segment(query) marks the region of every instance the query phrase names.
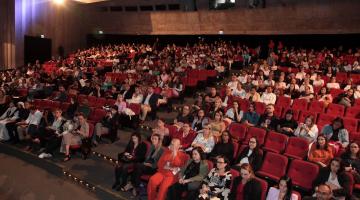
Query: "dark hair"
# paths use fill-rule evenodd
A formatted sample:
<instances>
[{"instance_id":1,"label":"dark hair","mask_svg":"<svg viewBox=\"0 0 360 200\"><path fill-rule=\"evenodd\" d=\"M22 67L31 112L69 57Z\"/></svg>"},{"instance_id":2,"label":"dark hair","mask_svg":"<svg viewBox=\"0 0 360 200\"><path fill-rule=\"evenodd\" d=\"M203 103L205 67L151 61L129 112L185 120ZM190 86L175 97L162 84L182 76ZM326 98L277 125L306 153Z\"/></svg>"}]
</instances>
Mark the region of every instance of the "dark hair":
<instances>
[{"instance_id":1,"label":"dark hair","mask_svg":"<svg viewBox=\"0 0 360 200\"><path fill-rule=\"evenodd\" d=\"M360 147L359 143L355 141L351 141L353 142L350 142L346 149L345 153L344 154L349 157L351 157L351 147L350 149L351 144L355 144L359 147ZM359 151L356 156L359 160L360 157L360 151Z\"/></svg>"},{"instance_id":2,"label":"dark hair","mask_svg":"<svg viewBox=\"0 0 360 200\"><path fill-rule=\"evenodd\" d=\"M250 164L248 163L243 163L240 167L240 171L241 173L241 169L245 170L249 172L250 172L251 176L251 178L255 177L254 171Z\"/></svg>"},{"instance_id":3,"label":"dark hair","mask_svg":"<svg viewBox=\"0 0 360 200\"><path fill-rule=\"evenodd\" d=\"M344 123L342 118L338 117L336 117L332 122L331 126L333 127L333 124L336 122L340 122L341 123L341 127L338 129L343 129L344 127Z\"/></svg>"},{"instance_id":4,"label":"dark hair","mask_svg":"<svg viewBox=\"0 0 360 200\"><path fill-rule=\"evenodd\" d=\"M252 103L249 104L249 109L251 105L252 107L253 105L254 111L255 113L256 111L256 104L252 102Z\"/></svg>"},{"instance_id":5,"label":"dark hair","mask_svg":"<svg viewBox=\"0 0 360 200\"><path fill-rule=\"evenodd\" d=\"M307 118L311 118L309 119L313 122L312 123L311 127L313 127L315 123L315 117L313 115L309 115L305 117L304 122L305 123Z\"/></svg>"},{"instance_id":6,"label":"dark hair","mask_svg":"<svg viewBox=\"0 0 360 200\"><path fill-rule=\"evenodd\" d=\"M226 156L222 155L219 155L215 158L217 159L221 158L225 161L223 162L227 164L225 168L225 171L229 171L230 169L230 162L228 158Z\"/></svg>"},{"instance_id":7,"label":"dark hair","mask_svg":"<svg viewBox=\"0 0 360 200\"><path fill-rule=\"evenodd\" d=\"M329 150L328 140L326 136L322 134L321 134L319 135L318 136L316 142L316 149L320 149L320 144L318 143L318 139L319 137L323 137L325 140L325 142L324 149L329 151L330 149Z\"/></svg>"},{"instance_id":8,"label":"dark hair","mask_svg":"<svg viewBox=\"0 0 360 200\"><path fill-rule=\"evenodd\" d=\"M229 139L228 144L232 144L232 137L230 133L228 133L230 132L225 130L222 134L221 139L221 143L223 143L223 138L222 137L225 132L228 134Z\"/></svg>"},{"instance_id":9,"label":"dark hair","mask_svg":"<svg viewBox=\"0 0 360 200\"><path fill-rule=\"evenodd\" d=\"M283 180L286 182L287 191L284 197L284 200L291 200L292 192L293 188L292 179L289 177L285 175L281 177L279 181L279 185L280 183L280 181Z\"/></svg>"},{"instance_id":10,"label":"dark hair","mask_svg":"<svg viewBox=\"0 0 360 200\"><path fill-rule=\"evenodd\" d=\"M130 142L134 143L133 142L131 138L134 136L138 138L139 144L141 141L141 134L136 132L133 132L130 138Z\"/></svg>"},{"instance_id":11,"label":"dark hair","mask_svg":"<svg viewBox=\"0 0 360 200\"><path fill-rule=\"evenodd\" d=\"M318 93L318 95L319 95L323 94L321 92L323 88L327 89L326 90L326 93L324 94L329 94L329 91L327 87L322 87L321 88Z\"/></svg>"},{"instance_id":12,"label":"dark hair","mask_svg":"<svg viewBox=\"0 0 360 200\"><path fill-rule=\"evenodd\" d=\"M252 136L254 137L250 137L248 143L249 143L251 139L255 139L256 143L256 148L255 146L254 153L255 151L258 152L259 148L259 142L257 138L258 137Z\"/></svg>"},{"instance_id":13,"label":"dark hair","mask_svg":"<svg viewBox=\"0 0 360 200\"><path fill-rule=\"evenodd\" d=\"M328 165L327 167L330 172L331 170L331 163L334 161L338 162L340 165L340 167L338 171L337 172L338 175L343 172L344 172L345 168L344 162L342 162L342 159L338 157L336 157L332 159L331 160Z\"/></svg>"},{"instance_id":14,"label":"dark hair","mask_svg":"<svg viewBox=\"0 0 360 200\"><path fill-rule=\"evenodd\" d=\"M159 141L161 141L161 137L160 134L155 133L150 136L152 137L158 137Z\"/></svg>"},{"instance_id":15,"label":"dark hair","mask_svg":"<svg viewBox=\"0 0 360 200\"><path fill-rule=\"evenodd\" d=\"M193 151L197 151L199 153L200 157L201 160L205 160L206 159L206 155L202 149L203 148L197 147L196 147L192 149L191 154Z\"/></svg>"}]
</instances>

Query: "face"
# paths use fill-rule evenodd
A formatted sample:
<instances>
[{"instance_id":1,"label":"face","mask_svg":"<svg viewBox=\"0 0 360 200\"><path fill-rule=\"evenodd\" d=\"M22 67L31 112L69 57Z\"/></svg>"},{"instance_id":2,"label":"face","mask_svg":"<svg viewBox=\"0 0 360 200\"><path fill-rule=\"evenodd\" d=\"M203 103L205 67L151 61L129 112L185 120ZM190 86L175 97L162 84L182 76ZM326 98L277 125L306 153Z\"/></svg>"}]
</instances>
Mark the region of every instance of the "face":
<instances>
[{"instance_id":1,"label":"face","mask_svg":"<svg viewBox=\"0 0 360 200\"><path fill-rule=\"evenodd\" d=\"M266 108L266 112L269 113L273 113L274 109L272 106L267 106Z\"/></svg>"},{"instance_id":2,"label":"face","mask_svg":"<svg viewBox=\"0 0 360 200\"><path fill-rule=\"evenodd\" d=\"M291 113L287 113L285 117L286 117L286 120L291 120L293 116Z\"/></svg>"},{"instance_id":3,"label":"face","mask_svg":"<svg viewBox=\"0 0 360 200\"><path fill-rule=\"evenodd\" d=\"M307 117L309 118L306 118L305 123L307 126L311 126L312 125L312 121L311 118Z\"/></svg>"},{"instance_id":4,"label":"face","mask_svg":"<svg viewBox=\"0 0 360 200\"><path fill-rule=\"evenodd\" d=\"M326 88L322 88L321 91L322 94L326 94Z\"/></svg>"},{"instance_id":5,"label":"face","mask_svg":"<svg viewBox=\"0 0 360 200\"><path fill-rule=\"evenodd\" d=\"M229 141L229 137L230 137L228 132L223 132L222 136L222 140L226 143Z\"/></svg>"},{"instance_id":6,"label":"face","mask_svg":"<svg viewBox=\"0 0 360 200\"><path fill-rule=\"evenodd\" d=\"M255 112L253 111L255 110L253 105L250 105L249 107L249 111L251 112Z\"/></svg>"},{"instance_id":7,"label":"face","mask_svg":"<svg viewBox=\"0 0 360 200\"><path fill-rule=\"evenodd\" d=\"M80 123L84 123L85 121L85 120L84 116L80 115L79 114L78 119Z\"/></svg>"},{"instance_id":8,"label":"face","mask_svg":"<svg viewBox=\"0 0 360 200\"><path fill-rule=\"evenodd\" d=\"M195 151L192 151L192 159L196 162L200 161L201 159L201 157L198 151L197 150L193 150Z\"/></svg>"},{"instance_id":9,"label":"face","mask_svg":"<svg viewBox=\"0 0 360 200\"><path fill-rule=\"evenodd\" d=\"M54 113L54 116L57 118L61 117L62 113L60 110L56 110Z\"/></svg>"},{"instance_id":10,"label":"face","mask_svg":"<svg viewBox=\"0 0 360 200\"><path fill-rule=\"evenodd\" d=\"M318 191L316 193L317 199L320 200L328 200L330 199L332 194L331 195L331 191L328 187L321 185L320 187L319 185Z\"/></svg>"},{"instance_id":11,"label":"face","mask_svg":"<svg viewBox=\"0 0 360 200\"><path fill-rule=\"evenodd\" d=\"M184 124L183 127L183 131L185 132L189 132L190 130L190 125L188 124Z\"/></svg>"},{"instance_id":12,"label":"face","mask_svg":"<svg viewBox=\"0 0 360 200\"><path fill-rule=\"evenodd\" d=\"M203 129L203 133L205 137L208 137L210 134L210 127L209 126L205 126Z\"/></svg>"},{"instance_id":13,"label":"face","mask_svg":"<svg viewBox=\"0 0 360 200\"><path fill-rule=\"evenodd\" d=\"M163 127L165 125L163 121L162 120L158 120L157 124L159 127Z\"/></svg>"},{"instance_id":14,"label":"face","mask_svg":"<svg viewBox=\"0 0 360 200\"><path fill-rule=\"evenodd\" d=\"M178 139L174 139L171 141L170 148L169 146L170 150L175 151L179 150L180 146L180 141Z\"/></svg>"},{"instance_id":15,"label":"face","mask_svg":"<svg viewBox=\"0 0 360 200\"><path fill-rule=\"evenodd\" d=\"M337 129L341 128L342 125L340 121L335 121L333 124L333 129L337 130Z\"/></svg>"},{"instance_id":16,"label":"face","mask_svg":"<svg viewBox=\"0 0 360 200\"><path fill-rule=\"evenodd\" d=\"M132 136L132 138L131 138L134 144L135 142L136 144L140 141L139 140L137 136Z\"/></svg>"},{"instance_id":17,"label":"face","mask_svg":"<svg viewBox=\"0 0 360 200\"><path fill-rule=\"evenodd\" d=\"M251 138L249 141L249 148L251 149L255 149L257 145L256 140L255 138Z\"/></svg>"},{"instance_id":18,"label":"face","mask_svg":"<svg viewBox=\"0 0 360 200\"><path fill-rule=\"evenodd\" d=\"M330 167L331 171L335 173L337 173L340 168L340 163L339 162L334 160L334 161L331 162Z\"/></svg>"},{"instance_id":19,"label":"face","mask_svg":"<svg viewBox=\"0 0 360 200\"><path fill-rule=\"evenodd\" d=\"M203 110L200 110L198 113L199 118L200 117L203 117L205 115Z\"/></svg>"},{"instance_id":20,"label":"face","mask_svg":"<svg viewBox=\"0 0 360 200\"><path fill-rule=\"evenodd\" d=\"M233 105L234 108L238 108L238 103L236 102L234 102Z\"/></svg>"},{"instance_id":21,"label":"face","mask_svg":"<svg viewBox=\"0 0 360 200\"><path fill-rule=\"evenodd\" d=\"M215 116L215 120L217 121L221 120L221 116L220 113L216 113Z\"/></svg>"},{"instance_id":22,"label":"face","mask_svg":"<svg viewBox=\"0 0 360 200\"><path fill-rule=\"evenodd\" d=\"M326 143L326 139L323 137L318 137L317 141L320 146L324 146Z\"/></svg>"},{"instance_id":23,"label":"face","mask_svg":"<svg viewBox=\"0 0 360 200\"><path fill-rule=\"evenodd\" d=\"M349 89L347 92L348 97L349 96L353 96L354 92L352 89Z\"/></svg>"},{"instance_id":24,"label":"face","mask_svg":"<svg viewBox=\"0 0 360 200\"><path fill-rule=\"evenodd\" d=\"M223 158L218 158L216 164L218 169L225 169L225 168L227 164L227 162L226 164Z\"/></svg>"},{"instance_id":25,"label":"face","mask_svg":"<svg viewBox=\"0 0 360 200\"><path fill-rule=\"evenodd\" d=\"M190 110L188 106L184 106L183 109L183 114L187 115L188 113L189 115Z\"/></svg>"},{"instance_id":26,"label":"face","mask_svg":"<svg viewBox=\"0 0 360 200\"><path fill-rule=\"evenodd\" d=\"M242 170L240 171L242 179L247 181L248 180L252 177L251 176L250 172L244 169L240 169Z\"/></svg>"},{"instance_id":27,"label":"face","mask_svg":"<svg viewBox=\"0 0 360 200\"><path fill-rule=\"evenodd\" d=\"M350 146L350 152L353 154L357 154L359 152L359 148L358 144L354 143L353 142Z\"/></svg>"},{"instance_id":28,"label":"face","mask_svg":"<svg viewBox=\"0 0 360 200\"><path fill-rule=\"evenodd\" d=\"M285 180L280 180L279 184L279 188L281 192L286 193L287 189L287 184Z\"/></svg>"},{"instance_id":29,"label":"face","mask_svg":"<svg viewBox=\"0 0 360 200\"><path fill-rule=\"evenodd\" d=\"M151 139L152 144L155 146L157 146L159 143L159 139L160 141L159 137L155 136L152 136Z\"/></svg>"}]
</instances>

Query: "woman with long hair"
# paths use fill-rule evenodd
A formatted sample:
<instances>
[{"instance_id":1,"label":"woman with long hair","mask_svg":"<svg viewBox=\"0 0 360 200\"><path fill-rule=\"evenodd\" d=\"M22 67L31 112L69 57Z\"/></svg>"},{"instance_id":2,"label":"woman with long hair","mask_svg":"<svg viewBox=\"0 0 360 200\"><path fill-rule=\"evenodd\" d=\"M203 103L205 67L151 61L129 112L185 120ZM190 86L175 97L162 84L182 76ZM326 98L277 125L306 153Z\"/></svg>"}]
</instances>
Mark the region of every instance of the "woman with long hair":
<instances>
[{"instance_id":1,"label":"woman with long hair","mask_svg":"<svg viewBox=\"0 0 360 200\"><path fill-rule=\"evenodd\" d=\"M269 191L267 195L266 200L298 200L299 196L295 194L291 191L293 191L292 185L292 179L286 175L281 177L276 187L270 187Z\"/></svg>"},{"instance_id":2,"label":"woman with long hair","mask_svg":"<svg viewBox=\"0 0 360 200\"><path fill-rule=\"evenodd\" d=\"M259 170L262 164L262 154L260 150L259 144L257 138L253 137L252 136L249 140L248 146L243 149L240 153L234 164L236 165L232 167L236 169L239 171L240 171L241 166L245 163L246 163L250 164L253 170L255 171Z\"/></svg>"},{"instance_id":3,"label":"woman with long hair","mask_svg":"<svg viewBox=\"0 0 360 200\"><path fill-rule=\"evenodd\" d=\"M234 145L233 145L231 136L228 131L224 131L221 137L221 138L220 142L216 143L214 147L209 156L211 160L216 160L216 157L220 155L224 155L225 157L229 159L230 163L233 163L234 157L233 159L234 151Z\"/></svg>"},{"instance_id":4,"label":"woman with long hair","mask_svg":"<svg viewBox=\"0 0 360 200\"><path fill-rule=\"evenodd\" d=\"M309 142L313 142L316 140L318 133L318 129L316 123L315 125L315 120L314 116L310 115L305 118L305 123L300 123L294 133L295 136L307 139Z\"/></svg>"},{"instance_id":5,"label":"woman with long hair","mask_svg":"<svg viewBox=\"0 0 360 200\"><path fill-rule=\"evenodd\" d=\"M317 141L310 144L308 156L308 160L312 162L314 162L322 166L323 167L327 166L332 158L334 157L333 150L332 146L329 145L327 138L323 135L319 135L317 138Z\"/></svg>"},{"instance_id":6,"label":"woman with long hair","mask_svg":"<svg viewBox=\"0 0 360 200\"><path fill-rule=\"evenodd\" d=\"M253 170L250 164L246 163L245 163L240 166L240 176L234 179L234 181L231 193L232 198L229 199L240 200L261 200L262 192L266 192L262 190L261 184L255 177L255 175Z\"/></svg>"},{"instance_id":7,"label":"woman with long hair","mask_svg":"<svg viewBox=\"0 0 360 200\"><path fill-rule=\"evenodd\" d=\"M356 142L351 142L348 146L346 150L341 156L342 162L343 160L344 166L346 171L351 173L352 174L354 178L356 183L360 183L360 145Z\"/></svg>"},{"instance_id":8,"label":"woman with long hair","mask_svg":"<svg viewBox=\"0 0 360 200\"><path fill-rule=\"evenodd\" d=\"M325 126L323 128L321 132L323 134L324 134L329 141L330 144L334 145L335 150L337 153L340 149L344 149L348 146L349 142L349 134L347 130L345 129L343 119L339 117L338 117L334 119L332 123Z\"/></svg>"}]
</instances>

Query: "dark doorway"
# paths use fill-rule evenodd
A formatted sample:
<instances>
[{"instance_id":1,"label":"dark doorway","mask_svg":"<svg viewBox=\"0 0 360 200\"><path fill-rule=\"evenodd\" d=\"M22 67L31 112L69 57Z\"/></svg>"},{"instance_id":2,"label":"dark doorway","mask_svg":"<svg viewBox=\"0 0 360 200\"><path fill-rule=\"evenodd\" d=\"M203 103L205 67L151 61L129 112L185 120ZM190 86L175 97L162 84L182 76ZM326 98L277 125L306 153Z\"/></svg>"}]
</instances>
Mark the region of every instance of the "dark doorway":
<instances>
[{"instance_id":1,"label":"dark doorway","mask_svg":"<svg viewBox=\"0 0 360 200\"><path fill-rule=\"evenodd\" d=\"M25 36L24 41L24 58L25 64L29 63L35 63L36 60L40 60L41 63L44 63L46 61L50 60L52 55L51 52L52 48L51 39L38 37L29 36Z\"/></svg>"}]
</instances>

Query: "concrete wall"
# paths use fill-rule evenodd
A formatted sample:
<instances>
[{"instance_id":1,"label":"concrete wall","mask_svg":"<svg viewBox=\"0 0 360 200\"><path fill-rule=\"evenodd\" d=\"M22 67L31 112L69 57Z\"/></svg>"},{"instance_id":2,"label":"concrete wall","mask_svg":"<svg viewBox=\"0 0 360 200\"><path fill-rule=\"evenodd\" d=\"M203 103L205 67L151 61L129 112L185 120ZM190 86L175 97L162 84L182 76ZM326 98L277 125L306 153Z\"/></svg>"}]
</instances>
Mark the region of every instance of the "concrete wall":
<instances>
[{"instance_id":1,"label":"concrete wall","mask_svg":"<svg viewBox=\"0 0 360 200\"><path fill-rule=\"evenodd\" d=\"M110 34L214 34L218 34L219 30L223 30L225 34L326 34L349 33L360 33L360 1L356 0L323 0L311 1L305 0L306 4L302 1L277 1L278 3L271 4L265 9L247 9L246 6L240 6L236 9L217 11L210 11L203 8L207 5L203 2L199 2L199 12L193 12L169 11L163 12L97 12L93 11L94 20L90 21L90 26Z\"/></svg>"}]
</instances>

